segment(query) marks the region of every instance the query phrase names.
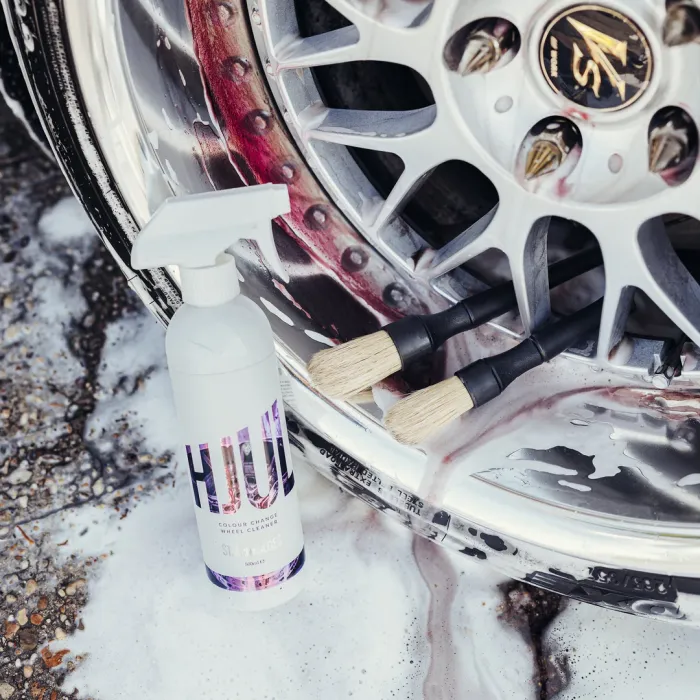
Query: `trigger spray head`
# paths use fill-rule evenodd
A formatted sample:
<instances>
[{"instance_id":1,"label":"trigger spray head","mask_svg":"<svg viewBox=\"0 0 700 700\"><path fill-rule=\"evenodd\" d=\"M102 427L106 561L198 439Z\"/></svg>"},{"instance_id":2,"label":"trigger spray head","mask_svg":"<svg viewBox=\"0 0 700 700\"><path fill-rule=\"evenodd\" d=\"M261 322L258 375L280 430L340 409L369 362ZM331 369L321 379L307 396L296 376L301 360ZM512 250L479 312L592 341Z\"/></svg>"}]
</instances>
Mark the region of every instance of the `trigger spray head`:
<instances>
[{"instance_id":1,"label":"trigger spray head","mask_svg":"<svg viewBox=\"0 0 700 700\"><path fill-rule=\"evenodd\" d=\"M240 290L234 255L227 252L238 241L243 239L255 242L268 266L286 283L289 278L278 255L272 232L272 219L290 211L289 195L286 185L263 185L171 198L165 201L138 235L132 251L131 260L133 269L153 268L175 265L179 267L182 293L185 302L197 306L214 306L225 303L239 294Z\"/></svg>"}]
</instances>

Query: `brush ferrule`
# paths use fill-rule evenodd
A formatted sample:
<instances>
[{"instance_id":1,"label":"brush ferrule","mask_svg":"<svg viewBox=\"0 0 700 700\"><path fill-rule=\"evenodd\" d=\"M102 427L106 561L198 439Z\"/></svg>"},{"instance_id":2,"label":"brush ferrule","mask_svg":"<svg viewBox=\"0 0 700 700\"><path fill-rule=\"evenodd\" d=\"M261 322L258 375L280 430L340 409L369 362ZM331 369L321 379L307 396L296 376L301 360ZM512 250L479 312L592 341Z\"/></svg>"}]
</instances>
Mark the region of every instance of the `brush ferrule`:
<instances>
[{"instance_id":1,"label":"brush ferrule","mask_svg":"<svg viewBox=\"0 0 700 700\"><path fill-rule=\"evenodd\" d=\"M413 362L422 358L434 351L438 347L434 345L433 337L427 322L431 317L414 316L408 316L383 328L392 340L401 359L403 369Z\"/></svg>"},{"instance_id":2,"label":"brush ferrule","mask_svg":"<svg viewBox=\"0 0 700 700\"><path fill-rule=\"evenodd\" d=\"M410 316L388 325L383 329L391 338L394 343L401 360L404 369L413 362L417 361L436 351L440 347L450 338L460 333L475 327L475 320L471 313L470 309L466 303L460 303L446 310L435 314L423 316Z\"/></svg>"},{"instance_id":3,"label":"brush ferrule","mask_svg":"<svg viewBox=\"0 0 700 700\"><path fill-rule=\"evenodd\" d=\"M460 379L469 393L475 406L481 406L500 395L515 379L559 355L599 326L603 302L601 300L561 321L551 324L513 348L499 355L479 361L456 373L456 377Z\"/></svg>"},{"instance_id":4,"label":"brush ferrule","mask_svg":"<svg viewBox=\"0 0 700 700\"><path fill-rule=\"evenodd\" d=\"M481 406L500 395L515 379L530 370L540 365L545 361L536 342L531 339L527 339L512 349L495 357L481 360L456 373L457 377L461 380L474 402L475 406Z\"/></svg>"},{"instance_id":5,"label":"brush ferrule","mask_svg":"<svg viewBox=\"0 0 700 700\"><path fill-rule=\"evenodd\" d=\"M502 393L503 389L498 376L487 361L483 360L479 360L468 367L456 373L456 377L460 379L473 401L476 408L487 403L497 397Z\"/></svg>"}]
</instances>

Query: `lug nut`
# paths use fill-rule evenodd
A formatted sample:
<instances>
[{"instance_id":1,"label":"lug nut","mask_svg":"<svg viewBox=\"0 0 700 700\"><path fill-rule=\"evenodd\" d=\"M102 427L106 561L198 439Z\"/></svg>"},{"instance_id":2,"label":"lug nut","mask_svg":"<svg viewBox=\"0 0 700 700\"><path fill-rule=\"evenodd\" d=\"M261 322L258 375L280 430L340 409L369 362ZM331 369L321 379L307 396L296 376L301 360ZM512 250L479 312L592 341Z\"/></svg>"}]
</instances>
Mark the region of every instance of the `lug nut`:
<instances>
[{"instance_id":1,"label":"lug nut","mask_svg":"<svg viewBox=\"0 0 700 700\"><path fill-rule=\"evenodd\" d=\"M487 73L495 69L512 49L517 49L519 45L519 33L515 26L506 20L493 18L477 21L456 33L448 44L445 54L445 59L449 68L465 76L477 73Z\"/></svg>"},{"instance_id":2,"label":"lug nut","mask_svg":"<svg viewBox=\"0 0 700 700\"><path fill-rule=\"evenodd\" d=\"M692 0L677 0L671 3L667 3L667 12L662 31L664 44L671 47L681 46L700 41L700 10Z\"/></svg>"},{"instance_id":3,"label":"lug nut","mask_svg":"<svg viewBox=\"0 0 700 700\"><path fill-rule=\"evenodd\" d=\"M530 181L551 173L559 169L575 146L581 144L581 137L578 128L569 120L561 118L547 120L543 125L539 125L530 133L536 139L529 149L525 166L525 179Z\"/></svg>"},{"instance_id":4,"label":"lug nut","mask_svg":"<svg viewBox=\"0 0 700 700\"><path fill-rule=\"evenodd\" d=\"M698 133L694 121L683 109L672 107L660 111L654 118L650 127L649 148L649 170L656 174L661 174L668 170L678 168L686 161L694 160L698 150Z\"/></svg>"},{"instance_id":5,"label":"lug nut","mask_svg":"<svg viewBox=\"0 0 700 700\"><path fill-rule=\"evenodd\" d=\"M683 366L683 350L688 339L683 335L680 340L667 340L660 355L655 357L653 369L651 376L653 386L659 389L668 389L674 380L682 374Z\"/></svg>"}]
</instances>

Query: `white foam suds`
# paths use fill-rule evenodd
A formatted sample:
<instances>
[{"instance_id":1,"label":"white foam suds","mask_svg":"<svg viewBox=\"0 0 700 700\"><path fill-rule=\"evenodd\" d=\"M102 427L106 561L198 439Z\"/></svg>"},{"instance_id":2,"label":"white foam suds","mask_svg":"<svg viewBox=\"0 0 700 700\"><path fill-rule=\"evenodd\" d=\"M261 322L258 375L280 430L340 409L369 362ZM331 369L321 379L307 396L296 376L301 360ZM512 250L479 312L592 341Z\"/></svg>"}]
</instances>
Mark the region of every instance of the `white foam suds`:
<instances>
[{"instance_id":1,"label":"white foam suds","mask_svg":"<svg viewBox=\"0 0 700 700\"><path fill-rule=\"evenodd\" d=\"M93 550L99 538L113 553L90 586L90 602L84 612L85 631L70 639L71 650L88 653L87 659L65 682L66 689L77 687L82 694L100 697L151 700L203 697L315 698L332 697L389 698L396 687L404 698L419 698L421 678L426 669L426 641L421 631L429 592L415 571L409 534L385 520L377 523L366 505L348 499L318 477L297 468L305 520L308 576L305 591L287 606L264 613L239 613L229 607L230 595L211 586L204 573L193 512L191 486L183 473L176 487L137 507L125 520L107 524L84 511L78 515L100 536L83 541L86 550ZM356 613L361 600L362 616Z\"/></svg>"},{"instance_id":2,"label":"white foam suds","mask_svg":"<svg viewBox=\"0 0 700 700\"><path fill-rule=\"evenodd\" d=\"M38 225L41 232L50 243L61 244L73 243L87 236L95 236L95 230L80 202L71 196L61 200L57 204L42 215Z\"/></svg>"},{"instance_id":3,"label":"white foam suds","mask_svg":"<svg viewBox=\"0 0 700 700\"><path fill-rule=\"evenodd\" d=\"M546 636L556 647L569 649L569 664L572 670L570 685L555 697L559 700L600 700L611 697L621 700L651 700L662 695L679 699L692 696L698 677L697 665L690 650L700 645L700 630L599 609L591 605L572 602L554 623Z\"/></svg>"}]
</instances>

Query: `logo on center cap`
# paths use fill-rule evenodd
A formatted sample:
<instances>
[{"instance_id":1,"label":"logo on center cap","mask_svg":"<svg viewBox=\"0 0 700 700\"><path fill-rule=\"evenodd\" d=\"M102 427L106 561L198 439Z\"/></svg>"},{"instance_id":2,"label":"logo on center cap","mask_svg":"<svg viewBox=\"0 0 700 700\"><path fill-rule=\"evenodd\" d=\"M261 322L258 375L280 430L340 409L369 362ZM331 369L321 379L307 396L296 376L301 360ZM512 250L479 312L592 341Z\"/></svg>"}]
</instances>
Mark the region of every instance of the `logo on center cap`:
<instances>
[{"instance_id":1,"label":"logo on center cap","mask_svg":"<svg viewBox=\"0 0 700 700\"><path fill-rule=\"evenodd\" d=\"M542 38L540 50L540 64L545 77L553 91L580 106L592 110L612 112L626 108L638 100L649 86L653 72L653 57L647 38L639 27L629 18L614 10L597 5L578 5L563 11L547 27Z\"/></svg>"}]
</instances>

